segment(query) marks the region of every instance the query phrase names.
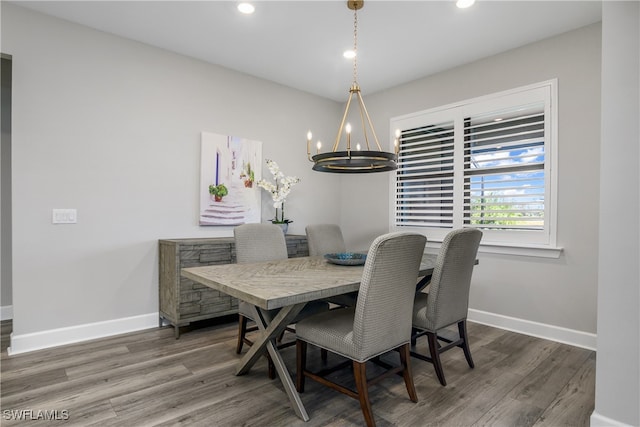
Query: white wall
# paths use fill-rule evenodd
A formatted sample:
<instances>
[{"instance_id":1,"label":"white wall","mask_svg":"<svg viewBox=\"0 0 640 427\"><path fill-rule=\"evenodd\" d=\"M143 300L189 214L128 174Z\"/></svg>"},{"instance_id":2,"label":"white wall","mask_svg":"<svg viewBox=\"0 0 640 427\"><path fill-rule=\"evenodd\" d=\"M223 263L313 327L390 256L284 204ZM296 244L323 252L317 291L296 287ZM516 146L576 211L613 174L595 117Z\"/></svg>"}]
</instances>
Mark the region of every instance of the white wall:
<instances>
[{"instance_id":1,"label":"white wall","mask_svg":"<svg viewBox=\"0 0 640 427\"><path fill-rule=\"evenodd\" d=\"M558 78L559 98L559 174L558 245L565 248L559 259L528 258L523 256L480 254L480 265L475 269L470 304L472 309L500 316L525 320L518 325L540 331L558 333L561 339L567 327L577 340L574 344L595 347L598 244L600 117L600 92L601 34L600 23L589 26L431 76L373 95L363 94L369 111L376 122L376 132L386 137L389 133L389 118L554 78ZM358 229L363 223L372 236L389 228L389 192L387 175L358 177L343 182L342 225L347 229Z\"/></svg>"},{"instance_id":2,"label":"white wall","mask_svg":"<svg viewBox=\"0 0 640 427\"><path fill-rule=\"evenodd\" d=\"M231 227L198 227L200 136L202 131L234 135L263 142L263 157L277 160L285 174L301 176L302 182L293 189L287 201L287 215L294 220L289 232L303 234L306 223L340 220L334 195L339 177L312 172L306 157L306 133L309 127L332 134L340 112L337 103L198 61L63 21L2 2L2 52L13 55L13 296L14 316L12 344L13 352L25 351L56 331L61 333L81 325L146 316L140 327L157 325L158 295L158 239L188 237L232 236ZM77 225L51 225L52 208L77 208ZM274 212L266 193L263 198L263 220L270 218Z\"/></svg>"},{"instance_id":3,"label":"white wall","mask_svg":"<svg viewBox=\"0 0 640 427\"><path fill-rule=\"evenodd\" d=\"M605 2L603 6L602 121L599 284L598 295L598 349L596 371L596 404L591 426L640 425L640 191L640 2Z\"/></svg>"}]
</instances>

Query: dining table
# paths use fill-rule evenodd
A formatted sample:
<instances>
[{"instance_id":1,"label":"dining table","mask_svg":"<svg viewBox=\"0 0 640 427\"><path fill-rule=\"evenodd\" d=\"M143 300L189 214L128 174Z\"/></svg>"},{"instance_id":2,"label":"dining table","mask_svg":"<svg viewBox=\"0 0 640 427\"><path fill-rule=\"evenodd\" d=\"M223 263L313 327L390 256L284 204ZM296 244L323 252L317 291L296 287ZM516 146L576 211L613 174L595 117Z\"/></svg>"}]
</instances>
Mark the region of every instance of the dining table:
<instances>
[{"instance_id":1,"label":"dining table","mask_svg":"<svg viewBox=\"0 0 640 427\"><path fill-rule=\"evenodd\" d=\"M236 367L236 375L246 374L265 352L269 354L293 409L299 418L308 421L309 417L275 342L276 338L281 334L308 302L325 299L358 290L364 270L364 265L343 265L330 262L322 256L309 256L263 262L234 264L226 264L183 268L181 272L182 276L249 303L252 315L259 329L259 335ZM438 255L425 253L422 257L416 289L418 292L429 283ZM265 317L262 310L280 309L275 317L269 321Z\"/></svg>"}]
</instances>

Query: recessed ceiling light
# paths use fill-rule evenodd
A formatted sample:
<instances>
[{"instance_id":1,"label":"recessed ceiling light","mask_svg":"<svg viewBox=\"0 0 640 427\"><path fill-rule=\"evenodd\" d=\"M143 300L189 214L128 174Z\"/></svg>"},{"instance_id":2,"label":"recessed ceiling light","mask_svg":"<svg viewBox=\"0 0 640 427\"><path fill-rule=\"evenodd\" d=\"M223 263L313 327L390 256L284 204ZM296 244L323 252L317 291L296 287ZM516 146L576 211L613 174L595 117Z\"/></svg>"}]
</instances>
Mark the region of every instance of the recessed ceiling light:
<instances>
[{"instance_id":1,"label":"recessed ceiling light","mask_svg":"<svg viewBox=\"0 0 640 427\"><path fill-rule=\"evenodd\" d=\"M456 5L459 8L467 8L471 6L475 3L475 0L457 0Z\"/></svg>"},{"instance_id":2,"label":"recessed ceiling light","mask_svg":"<svg viewBox=\"0 0 640 427\"><path fill-rule=\"evenodd\" d=\"M352 59L356 56L356 52L352 50L346 50L345 52L344 50L343 56L348 59Z\"/></svg>"},{"instance_id":3,"label":"recessed ceiling light","mask_svg":"<svg viewBox=\"0 0 640 427\"><path fill-rule=\"evenodd\" d=\"M240 12L244 14L250 14L254 13L255 9L253 5L249 3L243 2L244 3L239 3L237 7Z\"/></svg>"}]
</instances>

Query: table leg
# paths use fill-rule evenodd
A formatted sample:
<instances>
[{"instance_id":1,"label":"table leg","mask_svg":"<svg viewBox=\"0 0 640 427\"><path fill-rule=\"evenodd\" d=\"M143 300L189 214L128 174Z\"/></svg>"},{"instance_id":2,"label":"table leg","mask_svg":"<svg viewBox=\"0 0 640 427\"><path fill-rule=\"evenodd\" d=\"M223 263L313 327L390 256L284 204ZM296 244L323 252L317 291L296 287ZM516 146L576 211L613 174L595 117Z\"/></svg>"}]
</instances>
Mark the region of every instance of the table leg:
<instances>
[{"instance_id":1,"label":"table leg","mask_svg":"<svg viewBox=\"0 0 640 427\"><path fill-rule=\"evenodd\" d=\"M419 281L416 286L416 293L422 291L426 286L430 284L432 278L432 274L428 274L423 277Z\"/></svg>"},{"instance_id":2,"label":"table leg","mask_svg":"<svg viewBox=\"0 0 640 427\"><path fill-rule=\"evenodd\" d=\"M236 375L240 375L245 374L264 352L265 348L268 352L293 408L299 418L308 421L309 417L288 371L280 354L274 343L278 336L293 320L304 307L306 303L302 303L291 306L283 307L278 313L271 323L267 324L261 312L255 306L251 306L251 310L255 321L262 333L254 342L247 353L241 360L236 371Z\"/></svg>"}]
</instances>

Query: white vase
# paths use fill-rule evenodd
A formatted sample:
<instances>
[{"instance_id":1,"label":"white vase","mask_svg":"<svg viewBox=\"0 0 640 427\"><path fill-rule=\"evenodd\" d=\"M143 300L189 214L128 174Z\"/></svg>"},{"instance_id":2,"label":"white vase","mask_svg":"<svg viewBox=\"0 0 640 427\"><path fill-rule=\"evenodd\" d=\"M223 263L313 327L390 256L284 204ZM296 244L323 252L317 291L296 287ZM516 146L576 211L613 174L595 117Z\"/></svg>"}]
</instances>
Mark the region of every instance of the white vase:
<instances>
[{"instance_id":1,"label":"white vase","mask_svg":"<svg viewBox=\"0 0 640 427\"><path fill-rule=\"evenodd\" d=\"M280 226L284 234L287 234L288 228L289 223L274 223L275 225Z\"/></svg>"}]
</instances>

